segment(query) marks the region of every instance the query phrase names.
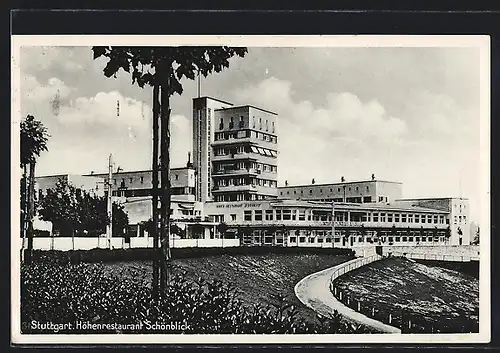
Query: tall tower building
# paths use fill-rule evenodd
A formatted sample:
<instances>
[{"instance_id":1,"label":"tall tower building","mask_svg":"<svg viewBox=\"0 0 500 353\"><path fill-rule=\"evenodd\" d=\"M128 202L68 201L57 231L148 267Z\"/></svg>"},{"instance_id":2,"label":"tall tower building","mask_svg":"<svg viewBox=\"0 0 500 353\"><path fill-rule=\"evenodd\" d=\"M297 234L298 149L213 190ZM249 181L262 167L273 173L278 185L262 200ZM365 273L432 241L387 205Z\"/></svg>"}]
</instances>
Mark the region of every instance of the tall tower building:
<instances>
[{"instance_id":1,"label":"tall tower building","mask_svg":"<svg viewBox=\"0 0 500 353\"><path fill-rule=\"evenodd\" d=\"M261 200L277 197L277 164L278 148L277 125L277 114L257 107L247 105L235 107L221 108L215 110L215 139L212 145L213 149L212 162L212 192L214 201L230 201Z\"/></svg>"},{"instance_id":2,"label":"tall tower building","mask_svg":"<svg viewBox=\"0 0 500 353\"><path fill-rule=\"evenodd\" d=\"M212 201L230 201L261 200L277 197L277 159L278 153L277 120L277 114L263 109L248 105L235 107L230 103L207 97L193 98L193 164L196 171L196 200L201 202Z\"/></svg>"},{"instance_id":3,"label":"tall tower building","mask_svg":"<svg viewBox=\"0 0 500 353\"><path fill-rule=\"evenodd\" d=\"M232 107L231 103L207 97L201 97L193 99L193 152L193 163L196 173L196 179L195 192L197 201L204 202L212 200L212 196L211 192L212 184L211 176L212 172L212 168L211 164L212 154L211 145L214 140L214 111L221 108Z\"/></svg>"}]
</instances>

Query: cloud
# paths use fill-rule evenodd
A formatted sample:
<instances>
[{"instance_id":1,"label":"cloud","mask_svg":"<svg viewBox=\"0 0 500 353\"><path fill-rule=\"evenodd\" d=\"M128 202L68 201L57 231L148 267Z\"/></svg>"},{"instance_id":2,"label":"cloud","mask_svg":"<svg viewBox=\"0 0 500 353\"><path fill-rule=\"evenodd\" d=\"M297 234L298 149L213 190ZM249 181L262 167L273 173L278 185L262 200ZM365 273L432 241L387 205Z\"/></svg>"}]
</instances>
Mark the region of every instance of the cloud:
<instances>
[{"instance_id":1,"label":"cloud","mask_svg":"<svg viewBox=\"0 0 500 353\"><path fill-rule=\"evenodd\" d=\"M376 100L362 102L356 95L347 92L326 94L327 105L323 107L315 106L309 101L294 101L292 87L290 82L277 79L273 77L265 80L258 84L235 92L235 101L250 102L258 106L263 106L279 113L279 125L288 126L292 124L298 124L304 129L319 136L335 138L343 138L361 140L368 138L392 138L404 135L408 130L403 120L389 115L381 104Z\"/></svg>"},{"instance_id":2,"label":"cloud","mask_svg":"<svg viewBox=\"0 0 500 353\"><path fill-rule=\"evenodd\" d=\"M117 164L126 170L151 168L152 135L151 106L134 98L125 97L117 91L99 92L90 97L75 97L77 90L68 86L60 79L50 78L45 86L32 76L26 76L21 85L21 103L23 115L32 114L46 126L51 136L48 143L49 152L42 154L38 168L41 173L85 173L91 170L99 171L105 169L107 156L112 153ZM187 153L191 148L191 139L186 139L190 132L189 122L186 117L179 115L171 115L171 165L175 167L186 164ZM57 112L53 110L53 101L58 91L60 104Z\"/></svg>"}]
</instances>

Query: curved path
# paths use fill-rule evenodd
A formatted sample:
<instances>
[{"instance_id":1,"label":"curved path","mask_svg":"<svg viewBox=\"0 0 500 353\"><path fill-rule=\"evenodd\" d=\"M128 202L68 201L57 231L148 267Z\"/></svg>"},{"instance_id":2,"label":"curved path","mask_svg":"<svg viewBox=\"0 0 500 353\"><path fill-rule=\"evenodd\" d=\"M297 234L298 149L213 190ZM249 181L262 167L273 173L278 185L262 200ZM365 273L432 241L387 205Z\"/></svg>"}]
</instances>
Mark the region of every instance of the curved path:
<instances>
[{"instance_id":1,"label":"curved path","mask_svg":"<svg viewBox=\"0 0 500 353\"><path fill-rule=\"evenodd\" d=\"M401 333L400 329L383 323L368 317L349 308L337 300L330 291L329 287L331 275L336 268L336 266L307 276L297 283L295 287L295 293L298 299L305 305L320 314L327 316L336 310L349 321L366 326L380 333Z\"/></svg>"}]
</instances>

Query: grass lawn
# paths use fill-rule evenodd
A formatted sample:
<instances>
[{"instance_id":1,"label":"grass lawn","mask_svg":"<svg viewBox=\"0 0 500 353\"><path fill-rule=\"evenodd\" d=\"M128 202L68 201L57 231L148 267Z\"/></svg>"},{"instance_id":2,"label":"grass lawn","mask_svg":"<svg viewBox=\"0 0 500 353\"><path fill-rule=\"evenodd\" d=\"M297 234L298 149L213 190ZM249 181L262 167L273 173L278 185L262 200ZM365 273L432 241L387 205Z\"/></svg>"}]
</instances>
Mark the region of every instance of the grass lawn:
<instances>
[{"instance_id":1,"label":"grass lawn","mask_svg":"<svg viewBox=\"0 0 500 353\"><path fill-rule=\"evenodd\" d=\"M173 259L174 272L185 271L187 278L192 280L205 279L217 279L235 285L240 294L241 301L248 306L259 303L265 304L277 304L277 295L282 295L286 297L288 302L296 306L301 317L309 321L315 320L316 314L311 310L303 305L296 297L294 293L294 285L304 277L315 272L328 268L349 260L350 256L322 254L265 254L261 255L220 255L195 258ZM117 262L103 264L107 269L115 274L131 277L138 281L143 281L147 284L151 282L152 267L151 262L141 261Z\"/></svg>"},{"instance_id":2,"label":"grass lawn","mask_svg":"<svg viewBox=\"0 0 500 353\"><path fill-rule=\"evenodd\" d=\"M455 329L464 323L475 328L478 323L479 297L479 282L477 278L469 274L437 266L429 266L404 259L393 258L373 263L350 273L340 278L337 283L337 287L352 297L377 308L382 316L388 316L389 312L397 316L404 308L417 321L427 327L441 327L442 331Z\"/></svg>"}]
</instances>

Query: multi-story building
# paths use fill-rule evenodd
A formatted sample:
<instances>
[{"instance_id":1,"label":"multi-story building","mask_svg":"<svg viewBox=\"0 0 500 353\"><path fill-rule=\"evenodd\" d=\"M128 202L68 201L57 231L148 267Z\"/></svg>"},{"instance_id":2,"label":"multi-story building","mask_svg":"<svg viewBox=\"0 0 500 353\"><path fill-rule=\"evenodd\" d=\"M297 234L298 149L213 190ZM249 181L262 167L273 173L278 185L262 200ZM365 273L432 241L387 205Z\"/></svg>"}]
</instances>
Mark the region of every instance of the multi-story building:
<instances>
[{"instance_id":1,"label":"multi-story building","mask_svg":"<svg viewBox=\"0 0 500 353\"><path fill-rule=\"evenodd\" d=\"M131 198L151 196L153 170L142 170L140 171L120 171L112 173L112 195ZM170 172L171 180L171 195L175 200L195 202L195 171L188 160L187 167L171 168ZM109 176L106 172L100 174L89 174L85 176L89 176L97 177L107 183Z\"/></svg>"},{"instance_id":2,"label":"multi-story building","mask_svg":"<svg viewBox=\"0 0 500 353\"><path fill-rule=\"evenodd\" d=\"M193 99L193 144L194 164L197 174L197 199L203 202L212 201L228 201L261 200L277 197L277 158L278 154L277 121L275 113L251 105L237 106L211 98L204 97Z\"/></svg>"},{"instance_id":3,"label":"multi-story building","mask_svg":"<svg viewBox=\"0 0 500 353\"><path fill-rule=\"evenodd\" d=\"M321 202L294 200L266 200L255 202L210 202L205 204L204 211L213 222L225 222L230 230L240 237L243 245L306 246L331 247L336 246L354 246L374 244L399 245L440 245L451 244L455 242L450 226L450 213L446 211L415 206L408 206L368 203L364 204L342 203L336 204Z\"/></svg>"},{"instance_id":4,"label":"multi-story building","mask_svg":"<svg viewBox=\"0 0 500 353\"><path fill-rule=\"evenodd\" d=\"M318 184L314 183L314 181L310 184L305 185L289 186L287 182L285 186L278 187L278 199L284 199L307 200L333 202L362 203L371 203L375 202L382 203L389 203L394 200L402 198L402 183L389 181L377 180L372 175L372 180L366 181L341 181L340 183Z\"/></svg>"},{"instance_id":5,"label":"multi-story building","mask_svg":"<svg viewBox=\"0 0 500 353\"><path fill-rule=\"evenodd\" d=\"M104 196L105 192L105 182L103 178L99 176L87 176L68 174L62 174L58 175L54 175L35 177L35 189L36 195L39 200L43 198L46 194L48 189L55 189L56 185L59 180L63 180L77 188L96 196Z\"/></svg>"},{"instance_id":6,"label":"multi-story building","mask_svg":"<svg viewBox=\"0 0 500 353\"><path fill-rule=\"evenodd\" d=\"M212 159L213 155L212 146L215 134L215 109L231 107L233 104L217 99L206 97L193 98L193 109L192 124L193 130L192 134L193 142L193 162L196 173L196 179L195 190L196 200L200 202L205 202L212 199Z\"/></svg>"},{"instance_id":7,"label":"multi-story building","mask_svg":"<svg viewBox=\"0 0 500 353\"><path fill-rule=\"evenodd\" d=\"M420 198L415 199L399 199L395 201L398 205L422 207L425 208L438 210L447 212L451 229L451 234L453 235L450 241L451 245L457 245L470 244L472 240L470 232L469 205L469 200L464 198Z\"/></svg>"}]
</instances>

